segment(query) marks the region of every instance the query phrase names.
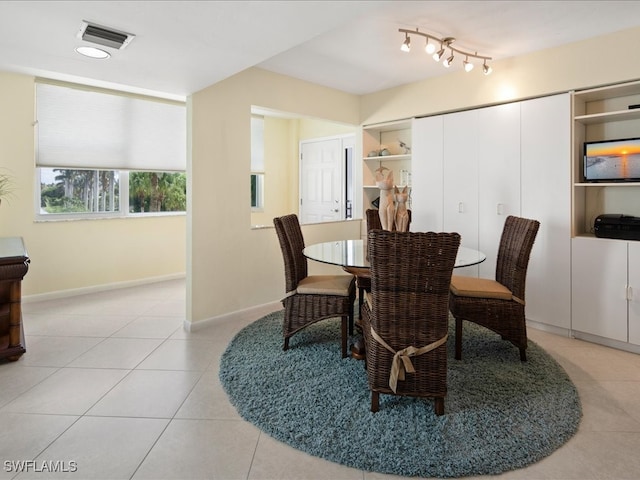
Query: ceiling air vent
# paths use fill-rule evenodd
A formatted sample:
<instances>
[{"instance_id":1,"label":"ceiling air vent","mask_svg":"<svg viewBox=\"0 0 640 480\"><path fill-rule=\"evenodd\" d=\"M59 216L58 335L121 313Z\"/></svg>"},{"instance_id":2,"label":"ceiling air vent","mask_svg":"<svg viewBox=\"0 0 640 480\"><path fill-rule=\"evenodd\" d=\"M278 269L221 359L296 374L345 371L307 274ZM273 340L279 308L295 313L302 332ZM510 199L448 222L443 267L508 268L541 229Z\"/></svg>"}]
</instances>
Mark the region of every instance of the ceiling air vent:
<instances>
[{"instance_id":1,"label":"ceiling air vent","mask_svg":"<svg viewBox=\"0 0 640 480\"><path fill-rule=\"evenodd\" d=\"M132 41L135 35L113 29L84 21L83 21L78 37L85 41L117 49L123 49Z\"/></svg>"}]
</instances>

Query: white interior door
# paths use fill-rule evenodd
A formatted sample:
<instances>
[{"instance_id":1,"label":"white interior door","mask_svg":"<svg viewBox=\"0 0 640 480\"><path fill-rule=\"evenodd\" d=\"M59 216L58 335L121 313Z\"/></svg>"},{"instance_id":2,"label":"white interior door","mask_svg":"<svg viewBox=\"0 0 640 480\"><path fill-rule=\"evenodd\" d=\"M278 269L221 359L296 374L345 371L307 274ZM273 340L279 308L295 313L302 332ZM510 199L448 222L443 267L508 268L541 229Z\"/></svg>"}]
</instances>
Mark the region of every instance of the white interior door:
<instances>
[{"instance_id":1,"label":"white interior door","mask_svg":"<svg viewBox=\"0 0 640 480\"><path fill-rule=\"evenodd\" d=\"M343 219L344 205L344 174L342 166L342 141L339 137L334 139L316 140L301 142L300 147L301 156L300 163L300 215L301 223L315 223L331 221L338 221Z\"/></svg>"}]
</instances>

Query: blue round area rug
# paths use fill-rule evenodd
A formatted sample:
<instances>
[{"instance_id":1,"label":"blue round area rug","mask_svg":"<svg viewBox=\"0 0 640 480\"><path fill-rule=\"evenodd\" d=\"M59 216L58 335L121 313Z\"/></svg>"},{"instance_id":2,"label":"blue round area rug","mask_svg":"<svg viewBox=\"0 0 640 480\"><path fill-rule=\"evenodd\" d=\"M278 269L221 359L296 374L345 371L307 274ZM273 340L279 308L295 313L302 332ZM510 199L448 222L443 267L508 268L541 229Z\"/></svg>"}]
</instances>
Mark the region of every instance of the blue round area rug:
<instances>
[{"instance_id":1,"label":"blue round area rug","mask_svg":"<svg viewBox=\"0 0 640 480\"><path fill-rule=\"evenodd\" d=\"M291 338L289 351L282 351L282 311L261 318L238 333L222 355L219 374L221 382L231 401L241 416L274 438L317 457L362 470L405 476L434 477L455 477L496 474L530 465L549 455L573 436L577 430L582 414L581 404L575 387L561 366L539 346L530 340L525 363L520 361L517 349L489 330L464 322L463 360L454 360L453 322L450 326L448 373L448 394L445 400L445 416L435 416L432 400L380 395L380 411L372 414L364 362L350 358L342 359L340 353L340 325L338 319L323 321L308 327Z\"/></svg>"}]
</instances>

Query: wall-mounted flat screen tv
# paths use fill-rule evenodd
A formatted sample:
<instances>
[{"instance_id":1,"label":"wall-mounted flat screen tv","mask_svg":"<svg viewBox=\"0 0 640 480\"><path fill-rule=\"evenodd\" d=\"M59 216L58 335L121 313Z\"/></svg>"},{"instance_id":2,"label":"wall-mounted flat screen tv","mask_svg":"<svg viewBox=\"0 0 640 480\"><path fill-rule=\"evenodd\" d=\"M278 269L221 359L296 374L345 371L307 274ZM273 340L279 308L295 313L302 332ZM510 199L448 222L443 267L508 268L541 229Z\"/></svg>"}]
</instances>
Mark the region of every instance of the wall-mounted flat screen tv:
<instances>
[{"instance_id":1,"label":"wall-mounted flat screen tv","mask_svg":"<svg viewBox=\"0 0 640 480\"><path fill-rule=\"evenodd\" d=\"M584 177L586 182L617 182L640 181L640 138L623 139L589 142L584 142Z\"/></svg>"}]
</instances>

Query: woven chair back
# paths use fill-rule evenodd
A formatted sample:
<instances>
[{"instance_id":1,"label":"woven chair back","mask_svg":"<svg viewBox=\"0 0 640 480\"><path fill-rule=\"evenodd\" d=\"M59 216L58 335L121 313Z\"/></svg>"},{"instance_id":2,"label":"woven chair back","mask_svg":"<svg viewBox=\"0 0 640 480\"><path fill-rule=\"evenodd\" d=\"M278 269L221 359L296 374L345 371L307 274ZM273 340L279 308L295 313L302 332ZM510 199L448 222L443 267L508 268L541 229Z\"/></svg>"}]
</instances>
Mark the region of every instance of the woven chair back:
<instances>
[{"instance_id":1,"label":"woven chair back","mask_svg":"<svg viewBox=\"0 0 640 480\"><path fill-rule=\"evenodd\" d=\"M280 217L274 218L274 224L277 234L282 252L285 266L285 282L287 291L294 291L297 287L299 282L308 275L307 260L303 253L305 245L303 236L297 215L295 214L290 214Z\"/></svg>"},{"instance_id":2,"label":"woven chair back","mask_svg":"<svg viewBox=\"0 0 640 480\"><path fill-rule=\"evenodd\" d=\"M368 250L371 266L371 308L372 312L371 325L393 348L401 349L409 345L425 345L435 341L446 335L448 328L448 304L451 278L460 241L460 235L456 233L410 232L392 232L381 230L374 230L368 233Z\"/></svg>"},{"instance_id":3,"label":"woven chair back","mask_svg":"<svg viewBox=\"0 0 640 480\"><path fill-rule=\"evenodd\" d=\"M498 251L496 269L496 280L508 288L514 296L525 301L525 290L526 276L530 255L540 224L537 220L530 219L513 216L508 216L505 221Z\"/></svg>"}]
</instances>

